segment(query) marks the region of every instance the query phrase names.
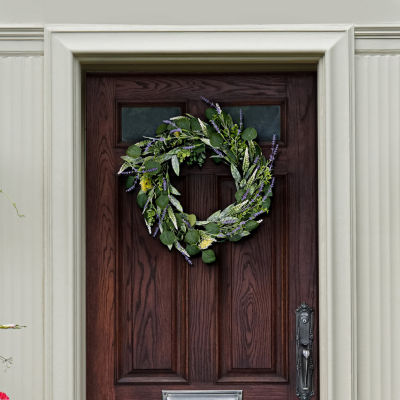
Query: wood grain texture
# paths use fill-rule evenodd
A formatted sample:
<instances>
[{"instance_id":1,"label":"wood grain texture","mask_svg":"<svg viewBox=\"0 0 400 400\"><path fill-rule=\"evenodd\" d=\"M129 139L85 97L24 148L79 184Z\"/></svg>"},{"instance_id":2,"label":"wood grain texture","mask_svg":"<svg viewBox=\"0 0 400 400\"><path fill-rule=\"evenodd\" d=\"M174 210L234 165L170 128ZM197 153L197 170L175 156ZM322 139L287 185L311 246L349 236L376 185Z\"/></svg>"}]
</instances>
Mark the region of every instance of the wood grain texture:
<instances>
[{"instance_id":1,"label":"wood grain texture","mask_svg":"<svg viewBox=\"0 0 400 400\"><path fill-rule=\"evenodd\" d=\"M96 328L88 330L88 390L87 399L146 400L160 399L162 388L179 389L243 389L246 400L295 398L295 342L294 311L301 302L306 301L317 310L317 218L316 143L316 80L313 72L304 74L114 75L89 74L87 78L87 238L88 256L87 293L88 301L87 324ZM176 252L170 252L158 241L148 235L135 196L124 192L123 181L114 176L124 150L118 140L118 104L159 104L163 102L179 104L192 114L202 116L206 107L199 99L200 94L217 100L222 104L241 104L263 102L279 104L283 107L281 148L275 171L277 182L270 214L251 237L238 243L227 243L216 246L217 262L207 266L197 259L190 268ZM228 167L207 161L202 169L183 167L180 178L175 178L174 183L182 193L182 204L186 210L204 218L233 201L234 188ZM268 155L269 146L266 142L262 150ZM318 356L316 331L316 367Z\"/></svg>"}]
</instances>

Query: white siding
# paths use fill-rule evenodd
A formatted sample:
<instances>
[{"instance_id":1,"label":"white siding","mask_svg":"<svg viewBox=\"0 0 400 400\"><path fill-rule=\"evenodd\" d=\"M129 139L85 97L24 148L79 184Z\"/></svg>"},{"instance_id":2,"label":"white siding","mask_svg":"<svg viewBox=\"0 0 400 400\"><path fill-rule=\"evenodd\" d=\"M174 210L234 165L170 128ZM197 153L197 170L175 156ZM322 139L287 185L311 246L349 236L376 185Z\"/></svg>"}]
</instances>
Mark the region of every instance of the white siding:
<instances>
[{"instance_id":1,"label":"white siding","mask_svg":"<svg viewBox=\"0 0 400 400\"><path fill-rule=\"evenodd\" d=\"M30 399L43 400L43 204L43 60L41 56L4 56L0 55L0 187L10 195L26 217L18 218L11 205L6 202L4 195L0 197L0 323L17 323L27 325L26 329L18 331L0 331L0 355L13 356L15 365L6 372L0 369L0 391L5 391L14 400Z\"/></svg>"},{"instance_id":2,"label":"white siding","mask_svg":"<svg viewBox=\"0 0 400 400\"><path fill-rule=\"evenodd\" d=\"M358 331L358 391L360 400L387 399L396 400L400 398L400 315L400 153L400 55L356 55L356 174L357 196L357 295L358 311L357 315Z\"/></svg>"}]
</instances>

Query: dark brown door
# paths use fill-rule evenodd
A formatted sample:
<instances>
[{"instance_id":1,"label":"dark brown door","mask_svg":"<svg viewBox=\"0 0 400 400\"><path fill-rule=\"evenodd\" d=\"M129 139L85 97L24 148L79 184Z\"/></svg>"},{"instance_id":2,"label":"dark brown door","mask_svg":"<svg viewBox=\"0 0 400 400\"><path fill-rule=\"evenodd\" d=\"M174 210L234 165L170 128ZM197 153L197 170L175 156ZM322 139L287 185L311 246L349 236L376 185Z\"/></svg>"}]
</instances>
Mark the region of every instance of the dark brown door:
<instances>
[{"instance_id":1,"label":"dark brown door","mask_svg":"<svg viewBox=\"0 0 400 400\"><path fill-rule=\"evenodd\" d=\"M88 74L86 78L87 242L87 400L160 400L162 389L243 389L244 400L266 399L271 400L296 399L295 310L304 301L317 310L318 304L317 281L317 171L316 148L316 75L312 73L258 74L150 74L122 75ZM276 184L271 211L254 234L238 243L227 243L216 245L217 263L207 266L197 259L191 268L177 252L171 252L157 240L148 235L134 194L124 192L124 179L116 175L127 146L143 133L152 136L146 129L165 113L189 113L203 118L206 107L199 96L206 96L235 113L241 105L254 124L258 124L264 153L269 156L271 135L275 131L279 136L280 149L275 171ZM186 168L175 182L182 194L180 199L185 209L203 219L234 200L234 186L229 169L208 159L203 168ZM315 398L318 398L318 335L315 327L314 362Z\"/></svg>"}]
</instances>

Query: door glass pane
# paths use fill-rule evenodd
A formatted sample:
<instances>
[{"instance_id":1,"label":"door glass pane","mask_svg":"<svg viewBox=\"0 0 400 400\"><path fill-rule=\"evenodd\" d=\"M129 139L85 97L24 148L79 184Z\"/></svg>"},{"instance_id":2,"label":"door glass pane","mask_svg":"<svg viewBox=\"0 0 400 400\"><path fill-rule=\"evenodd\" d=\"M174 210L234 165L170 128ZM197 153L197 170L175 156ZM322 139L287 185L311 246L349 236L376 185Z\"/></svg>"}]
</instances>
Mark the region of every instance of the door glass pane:
<instances>
[{"instance_id":1,"label":"door glass pane","mask_svg":"<svg viewBox=\"0 0 400 400\"><path fill-rule=\"evenodd\" d=\"M163 120L182 114L182 109L178 106L150 106L144 107L126 106L121 109L121 130L122 132L121 137L122 141L130 143L140 140L145 136L154 136L156 128L161 124Z\"/></svg>"},{"instance_id":2,"label":"door glass pane","mask_svg":"<svg viewBox=\"0 0 400 400\"><path fill-rule=\"evenodd\" d=\"M240 108L243 112L244 127L252 127L256 129L258 133L258 137L260 141L268 142L271 141L274 134L276 135L276 139L279 140L281 131L281 111L279 105L247 105L243 106L224 106L223 109L232 116L234 122L239 124L240 116Z\"/></svg>"}]
</instances>

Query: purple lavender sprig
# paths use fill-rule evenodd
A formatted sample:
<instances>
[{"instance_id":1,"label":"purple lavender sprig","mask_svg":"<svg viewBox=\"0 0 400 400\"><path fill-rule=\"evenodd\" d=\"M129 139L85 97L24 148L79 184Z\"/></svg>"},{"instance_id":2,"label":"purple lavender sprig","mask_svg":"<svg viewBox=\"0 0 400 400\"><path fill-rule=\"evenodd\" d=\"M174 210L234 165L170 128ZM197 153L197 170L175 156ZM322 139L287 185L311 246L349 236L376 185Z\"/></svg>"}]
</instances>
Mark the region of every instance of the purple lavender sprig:
<instances>
[{"instance_id":1,"label":"purple lavender sprig","mask_svg":"<svg viewBox=\"0 0 400 400\"><path fill-rule=\"evenodd\" d=\"M154 138L147 144L145 149L144 152L145 153L147 153L151 146L157 141L161 141L161 142L165 141L165 138L163 137L159 138Z\"/></svg>"},{"instance_id":2,"label":"purple lavender sprig","mask_svg":"<svg viewBox=\"0 0 400 400\"><path fill-rule=\"evenodd\" d=\"M187 146L181 147L186 150L190 150L196 147L193 145L189 146Z\"/></svg>"},{"instance_id":3,"label":"purple lavender sprig","mask_svg":"<svg viewBox=\"0 0 400 400\"><path fill-rule=\"evenodd\" d=\"M169 120L163 120L163 124L164 123L168 125L171 125L177 128L177 125L173 122Z\"/></svg>"},{"instance_id":4,"label":"purple lavender sprig","mask_svg":"<svg viewBox=\"0 0 400 400\"><path fill-rule=\"evenodd\" d=\"M190 230L191 228L191 226L189 222L183 217L182 218L183 221Z\"/></svg>"},{"instance_id":5,"label":"purple lavender sprig","mask_svg":"<svg viewBox=\"0 0 400 400\"><path fill-rule=\"evenodd\" d=\"M222 112L222 111L218 103L215 103L215 104L205 97L204 96L200 96L200 99L205 103L211 107L215 108L218 114L220 115Z\"/></svg>"},{"instance_id":6,"label":"purple lavender sprig","mask_svg":"<svg viewBox=\"0 0 400 400\"><path fill-rule=\"evenodd\" d=\"M250 219L254 219L258 217L260 215L266 212L264 210L260 210L262 211L259 211L252 215Z\"/></svg>"},{"instance_id":7,"label":"purple lavender sprig","mask_svg":"<svg viewBox=\"0 0 400 400\"><path fill-rule=\"evenodd\" d=\"M163 190L166 191L167 189L167 183L165 177L163 177Z\"/></svg>"},{"instance_id":8,"label":"purple lavender sprig","mask_svg":"<svg viewBox=\"0 0 400 400\"><path fill-rule=\"evenodd\" d=\"M240 111L240 118L239 129L238 133L240 133L242 131L243 127L243 112L241 108Z\"/></svg>"},{"instance_id":9,"label":"purple lavender sprig","mask_svg":"<svg viewBox=\"0 0 400 400\"><path fill-rule=\"evenodd\" d=\"M212 107L215 108L215 104L205 97L204 96L200 96L200 98L203 102Z\"/></svg>"},{"instance_id":10,"label":"purple lavender sprig","mask_svg":"<svg viewBox=\"0 0 400 400\"><path fill-rule=\"evenodd\" d=\"M161 219L157 213L157 217L159 222L153 235L153 237L156 237L157 234L160 229L162 223L164 218L165 218L167 208L168 207L164 208L163 213L162 211Z\"/></svg>"},{"instance_id":11,"label":"purple lavender sprig","mask_svg":"<svg viewBox=\"0 0 400 400\"><path fill-rule=\"evenodd\" d=\"M248 195L249 190L248 188L242 197L241 201L247 200L246 199Z\"/></svg>"},{"instance_id":12,"label":"purple lavender sprig","mask_svg":"<svg viewBox=\"0 0 400 400\"><path fill-rule=\"evenodd\" d=\"M259 158L258 154L253 163L253 164L257 164L259 160L260 156Z\"/></svg>"},{"instance_id":13,"label":"purple lavender sprig","mask_svg":"<svg viewBox=\"0 0 400 400\"><path fill-rule=\"evenodd\" d=\"M212 146L212 150L218 155L222 158L224 158L224 154L223 154L218 150L213 147Z\"/></svg>"},{"instance_id":14,"label":"purple lavender sprig","mask_svg":"<svg viewBox=\"0 0 400 400\"><path fill-rule=\"evenodd\" d=\"M231 235L235 234L238 230L239 231L242 227L247 221L244 221L240 222L240 223L237 228L235 228L232 232L231 230Z\"/></svg>"},{"instance_id":15,"label":"purple lavender sprig","mask_svg":"<svg viewBox=\"0 0 400 400\"><path fill-rule=\"evenodd\" d=\"M275 177L273 177L271 181L271 183L267 193L266 194L263 198L262 200L265 201L271 193L275 183Z\"/></svg>"},{"instance_id":16,"label":"purple lavender sprig","mask_svg":"<svg viewBox=\"0 0 400 400\"><path fill-rule=\"evenodd\" d=\"M140 171L139 172L143 174L157 171L157 168L151 168L151 169Z\"/></svg>"},{"instance_id":17,"label":"purple lavender sprig","mask_svg":"<svg viewBox=\"0 0 400 400\"><path fill-rule=\"evenodd\" d=\"M188 256L186 255L182 246L179 242L176 242L176 247L178 251L182 254L187 262L191 265L192 265L192 262Z\"/></svg>"},{"instance_id":18,"label":"purple lavender sprig","mask_svg":"<svg viewBox=\"0 0 400 400\"><path fill-rule=\"evenodd\" d=\"M272 169L273 169L274 162L276 158L278 152L279 144L276 143L276 136L274 133L272 141L271 153L269 159L270 163L269 168Z\"/></svg>"},{"instance_id":19,"label":"purple lavender sprig","mask_svg":"<svg viewBox=\"0 0 400 400\"><path fill-rule=\"evenodd\" d=\"M177 132L182 133L182 130L179 128L175 128L177 129L173 129L169 132L172 133L173 133Z\"/></svg>"},{"instance_id":20,"label":"purple lavender sprig","mask_svg":"<svg viewBox=\"0 0 400 400\"><path fill-rule=\"evenodd\" d=\"M132 167L131 167L132 169L128 171L127 170L119 172L118 171L118 175L131 175L138 172L136 168Z\"/></svg>"},{"instance_id":21,"label":"purple lavender sprig","mask_svg":"<svg viewBox=\"0 0 400 400\"><path fill-rule=\"evenodd\" d=\"M143 209L143 213L144 213L150 201L151 197L148 197L148 198Z\"/></svg>"},{"instance_id":22,"label":"purple lavender sprig","mask_svg":"<svg viewBox=\"0 0 400 400\"><path fill-rule=\"evenodd\" d=\"M140 176L136 176L136 178L132 186L126 190L126 192L130 192L134 190L137 184L139 177Z\"/></svg>"},{"instance_id":23,"label":"purple lavender sprig","mask_svg":"<svg viewBox=\"0 0 400 400\"><path fill-rule=\"evenodd\" d=\"M219 133L221 133L219 128L215 122L216 121L212 120L210 121L215 130Z\"/></svg>"},{"instance_id":24,"label":"purple lavender sprig","mask_svg":"<svg viewBox=\"0 0 400 400\"><path fill-rule=\"evenodd\" d=\"M237 222L236 220L230 219L232 220L227 220L223 222L224 225L229 224L233 224Z\"/></svg>"}]
</instances>

